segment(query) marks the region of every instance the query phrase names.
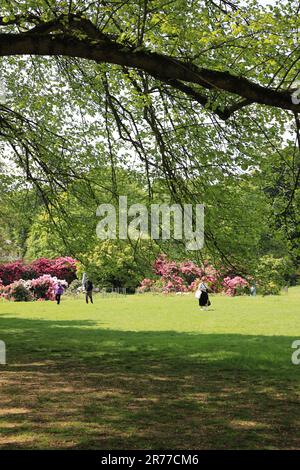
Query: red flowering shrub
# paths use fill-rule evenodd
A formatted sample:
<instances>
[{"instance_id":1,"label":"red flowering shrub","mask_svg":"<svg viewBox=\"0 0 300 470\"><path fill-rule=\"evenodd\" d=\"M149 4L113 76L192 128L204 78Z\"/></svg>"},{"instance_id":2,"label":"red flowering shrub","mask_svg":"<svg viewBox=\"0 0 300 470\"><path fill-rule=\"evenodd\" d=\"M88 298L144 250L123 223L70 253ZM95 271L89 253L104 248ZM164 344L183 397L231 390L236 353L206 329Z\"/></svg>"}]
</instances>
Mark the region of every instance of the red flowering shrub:
<instances>
[{"instance_id":1,"label":"red flowering shrub","mask_svg":"<svg viewBox=\"0 0 300 470\"><path fill-rule=\"evenodd\" d=\"M45 274L61 279L65 279L70 284L76 277L76 260L70 257L61 257L54 259L40 258L28 264L23 263L23 261L17 261L13 263L8 263L0 265L0 277L2 280L4 285L8 285L18 280L23 279L25 280L37 278Z\"/></svg>"},{"instance_id":2,"label":"red flowering shrub","mask_svg":"<svg viewBox=\"0 0 300 470\"><path fill-rule=\"evenodd\" d=\"M4 285L8 285L12 283L17 280L21 279L24 271L24 266L21 260L9 263L3 264L0 265L0 278L1 278Z\"/></svg>"},{"instance_id":3,"label":"red flowering shrub","mask_svg":"<svg viewBox=\"0 0 300 470\"><path fill-rule=\"evenodd\" d=\"M76 260L70 257L61 257L51 260L46 258L42 258L38 259L31 263L31 268L36 272L37 276L41 276L45 274L49 274L51 276L56 277L60 279L65 279L70 284L76 277Z\"/></svg>"}]
</instances>

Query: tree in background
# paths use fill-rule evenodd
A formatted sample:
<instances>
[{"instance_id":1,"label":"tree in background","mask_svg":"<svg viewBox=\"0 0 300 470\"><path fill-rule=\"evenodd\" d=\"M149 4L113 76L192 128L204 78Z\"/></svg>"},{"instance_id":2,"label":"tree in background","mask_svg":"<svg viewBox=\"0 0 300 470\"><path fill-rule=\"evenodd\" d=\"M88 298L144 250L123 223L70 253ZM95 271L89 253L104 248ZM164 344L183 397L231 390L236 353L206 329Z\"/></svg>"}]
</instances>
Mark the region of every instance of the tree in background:
<instances>
[{"instance_id":1,"label":"tree in background","mask_svg":"<svg viewBox=\"0 0 300 470\"><path fill-rule=\"evenodd\" d=\"M14 207L8 214L3 239L11 239L12 255L23 257L85 254L94 252L96 241L93 237L94 209L105 192L112 201L121 193L119 173L140 175L142 190L150 202L159 200L162 193L171 203L203 202L207 205L206 243L204 252L196 255L200 258L210 256L213 262L226 263L233 270L253 271L257 260L263 253L262 240L268 241L267 223L271 222L271 238L283 247L286 240L296 247L298 235L297 223L300 157L299 104L293 99L297 91L299 18L297 0L282 1L275 6L261 6L255 1L242 2L214 1L126 1L117 5L100 0L89 2L80 0L51 2L22 0L17 3L4 0L1 5L0 23L1 33L0 68L7 99L0 104L1 158L1 173L10 195L16 191L22 204L30 194L23 211ZM285 163L283 150L287 145L291 151L293 165L287 165L284 180L289 182L287 223L278 222L278 218L264 198L274 163L273 154L281 155L276 168ZM175 259L185 257L182 245L173 242L163 244L163 251L172 252ZM256 171L263 175L262 184L248 176ZM48 224L48 232L39 238L39 227ZM15 194L8 205L16 202ZM14 220L13 212L21 219Z\"/></svg>"}]
</instances>

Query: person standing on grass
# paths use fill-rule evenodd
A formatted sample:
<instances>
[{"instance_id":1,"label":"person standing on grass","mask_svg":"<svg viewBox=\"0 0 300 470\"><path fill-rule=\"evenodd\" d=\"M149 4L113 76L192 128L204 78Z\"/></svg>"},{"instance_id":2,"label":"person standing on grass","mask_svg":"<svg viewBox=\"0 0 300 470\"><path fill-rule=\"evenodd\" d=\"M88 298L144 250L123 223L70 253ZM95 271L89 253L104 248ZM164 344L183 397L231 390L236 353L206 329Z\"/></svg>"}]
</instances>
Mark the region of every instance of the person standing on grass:
<instances>
[{"instance_id":1,"label":"person standing on grass","mask_svg":"<svg viewBox=\"0 0 300 470\"><path fill-rule=\"evenodd\" d=\"M256 286L254 283L250 288L250 295L252 296L256 296Z\"/></svg>"},{"instance_id":2,"label":"person standing on grass","mask_svg":"<svg viewBox=\"0 0 300 470\"><path fill-rule=\"evenodd\" d=\"M202 311L203 310L207 310L207 309L210 304L210 302L208 294L208 289L204 281L204 278L202 278L200 283L197 289L195 296L198 300L199 298L199 305Z\"/></svg>"},{"instance_id":3,"label":"person standing on grass","mask_svg":"<svg viewBox=\"0 0 300 470\"><path fill-rule=\"evenodd\" d=\"M57 303L58 306L60 303L61 295L63 294L64 290L61 284L62 283L58 283L55 290L55 299Z\"/></svg>"},{"instance_id":4,"label":"person standing on grass","mask_svg":"<svg viewBox=\"0 0 300 470\"><path fill-rule=\"evenodd\" d=\"M92 298L93 290L93 285L92 281L88 280L87 281L85 285L86 295L86 303L88 304L90 298L90 301L93 305L93 296Z\"/></svg>"}]
</instances>

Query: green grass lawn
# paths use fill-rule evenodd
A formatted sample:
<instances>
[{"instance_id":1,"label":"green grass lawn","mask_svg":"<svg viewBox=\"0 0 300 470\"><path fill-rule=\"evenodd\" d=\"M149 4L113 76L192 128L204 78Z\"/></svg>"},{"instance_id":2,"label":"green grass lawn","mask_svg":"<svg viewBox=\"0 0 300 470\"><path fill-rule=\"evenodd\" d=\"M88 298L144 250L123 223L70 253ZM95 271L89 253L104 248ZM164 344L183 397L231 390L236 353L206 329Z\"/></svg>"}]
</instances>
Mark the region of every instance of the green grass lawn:
<instances>
[{"instance_id":1,"label":"green grass lawn","mask_svg":"<svg viewBox=\"0 0 300 470\"><path fill-rule=\"evenodd\" d=\"M203 449L283 449L300 448L300 367L291 364L291 341L300 338L300 288L291 288L286 296L229 298L221 296L212 297L211 311L200 311L193 296L176 296L140 295L117 298L96 298L94 305L85 305L83 299L63 299L60 307L51 302L21 303L0 302L0 340L6 341L8 365L0 367L0 449Z\"/></svg>"}]
</instances>

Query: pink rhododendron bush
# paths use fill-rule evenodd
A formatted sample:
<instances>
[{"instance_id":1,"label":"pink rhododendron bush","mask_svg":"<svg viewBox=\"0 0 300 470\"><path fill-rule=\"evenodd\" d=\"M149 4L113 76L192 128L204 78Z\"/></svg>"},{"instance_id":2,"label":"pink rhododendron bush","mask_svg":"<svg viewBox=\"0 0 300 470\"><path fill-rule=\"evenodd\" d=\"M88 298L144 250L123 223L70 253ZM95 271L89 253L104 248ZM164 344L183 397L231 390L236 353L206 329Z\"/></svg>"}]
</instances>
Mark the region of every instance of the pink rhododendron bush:
<instances>
[{"instance_id":1,"label":"pink rhododendron bush","mask_svg":"<svg viewBox=\"0 0 300 470\"><path fill-rule=\"evenodd\" d=\"M59 282L64 288L69 287L67 281L58 279L57 277L53 277L49 275L44 275L40 277L31 281L30 289L33 293L35 300L54 300L55 296L55 290Z\"/></svg>"},{"instance_id":2,"label":"pink rhododendron bush","mask_svg":"<svg viewBox=\"0 0 300 470\"><path fill-rule=\"evenodd\" d=\"M246 290L249 288L249 284L245 279L240 276L236 276L232 278L228 276L224 278L223 285L225 294L232 296L237 295L243 295L245 292L249 292Z\"/></svg>"},{"instance_id":3,"label":"pink rhododendron bush","mask_svg":"<svg viewBox=\"0 0 300 470\"><path fill-rule=\"evenodd\" d=\"M245 294L249 286L247 280L239 276L228 277L224 268L218 270L207 261L204 261L203 265L199 266L190 260L179 263L170 260L164 255L160 255L154 263L153 270L156 278L151 279L147 278L142 281L137 291L142 293L147 292L159 291L164 293L179 292L194 292L197 288L202 278L211 291L216 293L221 292L231 296Z\"/></svg>"},{"instance_id":4,"label":"pink rhododendron bush","mask_svg":"<svg viewBox=\"0 0 300 470\"><path fill-rule=\"evenodd\" d=\"M28 280L20 279L6 286L0 283L0 297L7 300L14 301L54 300L55 296L55 290L59 282L64 288L68 288L68 284L65 280L61 280L56 277L53 277L49 275L43 275L36 279Z\"/></svg>"},{"instance_id":5,"label":"pink rhododendron bush","mask_svg":"<svg viewBox=\"0 0 300 470\"><path fill-rule=\"evenodd\" d=\"M25 263L22 261L17 261L0 265L0 278L5 286L12 284L14 282L22 279L27 280L36 279L44 275L50 275L50 276L65 280L70 284L76 277L76 269L77 261L70 257L60 257L55 259L40 258L30 263Z\"/></svg>"}]
</instances>

